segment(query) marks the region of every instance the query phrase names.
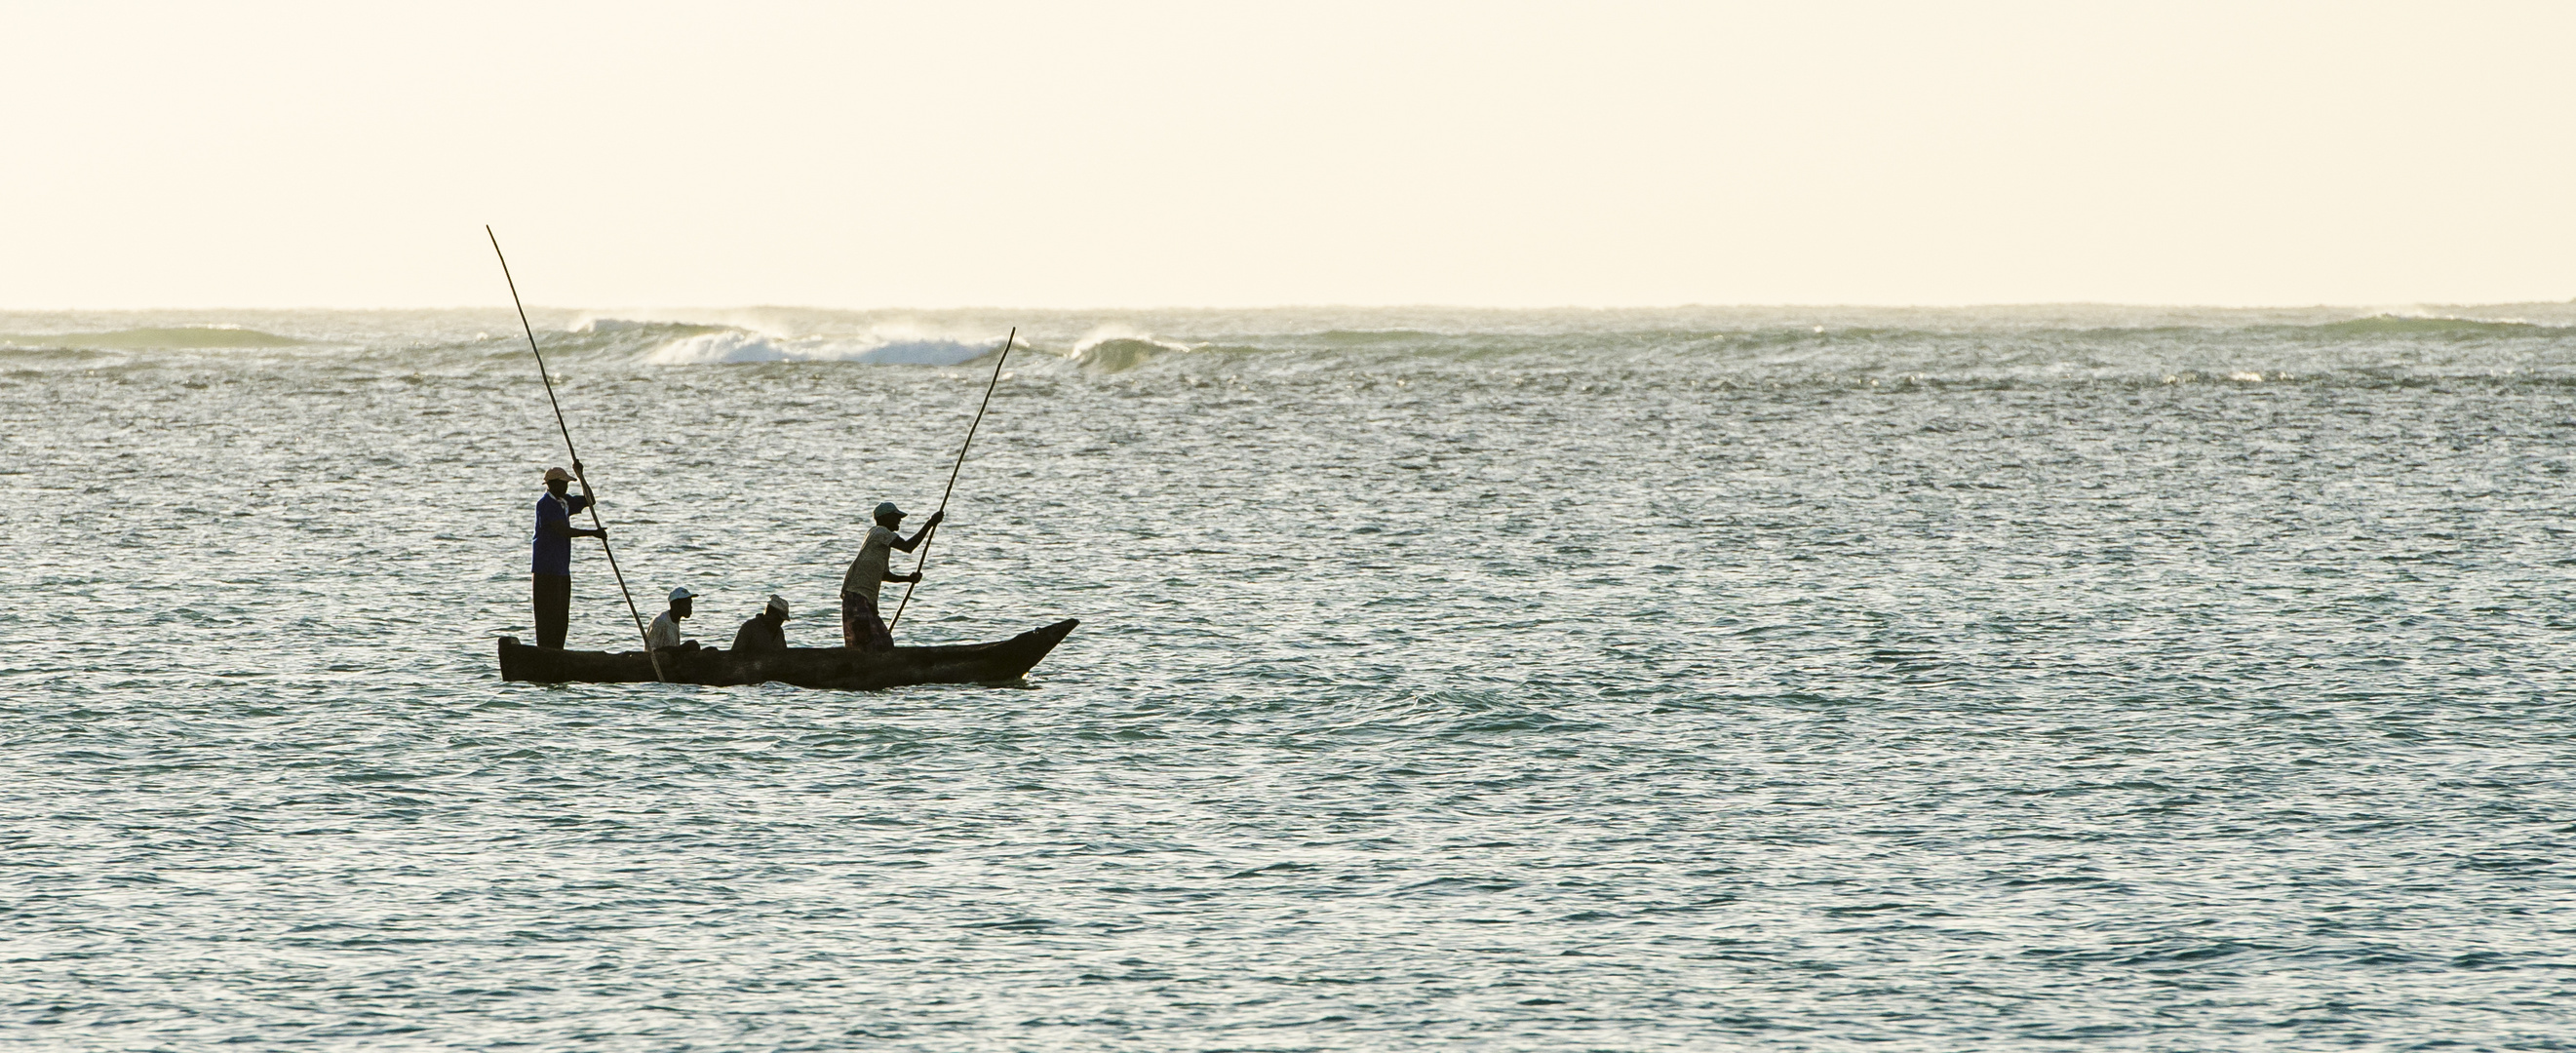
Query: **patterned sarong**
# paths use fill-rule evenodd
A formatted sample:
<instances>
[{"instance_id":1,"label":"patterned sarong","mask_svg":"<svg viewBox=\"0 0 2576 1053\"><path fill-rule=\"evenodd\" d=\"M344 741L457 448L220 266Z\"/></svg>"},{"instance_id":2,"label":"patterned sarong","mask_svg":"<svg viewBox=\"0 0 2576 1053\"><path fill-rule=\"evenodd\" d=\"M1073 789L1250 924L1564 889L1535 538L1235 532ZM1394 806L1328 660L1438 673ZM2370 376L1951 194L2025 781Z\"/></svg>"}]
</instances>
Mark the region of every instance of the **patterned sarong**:
<instances>
[{"instance_id":1,"label":"patterned sarong","mask_svg":"<svg viewBox=\"0 0 2576 1053\"><path fill-rule=\"evenodd\" d=\"M863 594L846 591L841 593L842 627L845 647L862 650L885 650L893 647L890 633L879 614L875 603Z\"/></svg>"}]
</instances>

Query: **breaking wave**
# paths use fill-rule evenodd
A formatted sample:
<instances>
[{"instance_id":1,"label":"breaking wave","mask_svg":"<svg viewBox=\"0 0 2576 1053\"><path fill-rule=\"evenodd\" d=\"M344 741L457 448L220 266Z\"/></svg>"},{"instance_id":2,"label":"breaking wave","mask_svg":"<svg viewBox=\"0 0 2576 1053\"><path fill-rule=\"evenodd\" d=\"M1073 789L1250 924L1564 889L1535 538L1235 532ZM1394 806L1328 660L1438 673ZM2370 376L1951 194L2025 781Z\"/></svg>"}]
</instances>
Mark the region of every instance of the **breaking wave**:
<instances>
[{"instance_id":1,"label":"breaking wave","mask_svg":"<svg viewBox=\"0 0 2576 1053\"><path fill-rule=\"evenodd\" d=\"M1123 372L1143 365L1162 355L1198 350L1191 345L1158 339L1151 334L1127 326L1100 326L1076 342L1067 357L1086 370L1107 373Z\"/></svg>"},{"instance_id":2,"label":"breaking wave","mask_svg":"<svg viewBox=\"0 0 2576 1053\"><path fill-rule=\"evenodd\" d=\"M943 340L923 340L877 343L830 338L783 338L739 329L685 336L656 347L642 358L649 365L690 365L796 361L829 361L877 364L950 366L966 363L993 353L1000 343L980 344Z\"/></svg>"},{"instance_id":3,"label":"breaking wave","mask_svg":"<svg viewBox=\"0 0 2576 1053\"><path fill-rule=\"evenodd\" d=\"M1001 343L998 337L984 340L894 331L831 334L789 335L735 325L593 317L582 319L568 329L538 337L551 353L560 348L577 354L594 353L650 365L690 366L777 362L841 362L893 365L959 365L993 353Z\"/></svg>"},{"instance_id":4,"label":"breaking wave","mask_svg":"<svg viewBox=\"0 0 2576 1053\"><path fill-rule=\"evenodd\" d=\"M1715 385L1822 384L1884 389L1898 386L2098 383L2251 387L2319 383L2411 383L2438 377L2516 378L2513 382L2576 383L2576 304L2249 309L2067 307L1974 309L1722 308L1586 312L1304 308L1271 310L842 312L754 307L679 315L539 313L536 336L549 366L564 372L791 363L951 367L989 360L1010 325L1022 327L1014 363L1044 373L1144 381L1156 376L1215 378L1238 372L1298 372L1370 383L1427 370L1579 383L1616 375ZM297 368L305 364L456 374L525 370L526 339L514 314L497 311L203 313L199 312L0 312L0 371Z\"/></svg>"}]
</instances>

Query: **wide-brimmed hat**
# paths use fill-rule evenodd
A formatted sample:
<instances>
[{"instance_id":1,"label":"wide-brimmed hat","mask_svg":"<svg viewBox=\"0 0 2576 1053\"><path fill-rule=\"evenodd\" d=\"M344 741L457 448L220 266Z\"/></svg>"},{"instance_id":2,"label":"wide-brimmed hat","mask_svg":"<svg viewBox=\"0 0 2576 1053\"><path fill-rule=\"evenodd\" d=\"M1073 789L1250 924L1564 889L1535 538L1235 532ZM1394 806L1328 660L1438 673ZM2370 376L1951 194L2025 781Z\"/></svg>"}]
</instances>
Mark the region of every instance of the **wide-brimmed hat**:
<instances>
[{"instance_id":1,"label":"wide-brimmed hat","mask_svg":"<svg viewBox=\"0 0 2576 1053\"><path fill-rule=\"evenodd\" d=\"M551 467L545 473L544 480L548 482L560 481L571 482L576 477L561 467Z\"/></svg>"}]
</instances>

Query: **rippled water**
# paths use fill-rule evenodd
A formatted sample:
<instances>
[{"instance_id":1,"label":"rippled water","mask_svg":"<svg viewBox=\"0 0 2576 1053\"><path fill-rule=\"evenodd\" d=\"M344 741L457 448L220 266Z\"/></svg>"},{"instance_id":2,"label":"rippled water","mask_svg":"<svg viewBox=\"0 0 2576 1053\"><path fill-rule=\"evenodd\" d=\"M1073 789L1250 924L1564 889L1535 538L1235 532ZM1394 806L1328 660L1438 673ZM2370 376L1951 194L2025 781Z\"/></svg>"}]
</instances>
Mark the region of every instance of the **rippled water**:
<instances>
[{"instance_id":1,"label":"rippled water","mask_svg":"<svg viewBox=\"0 0 2576 1053\"><path fill-rule=\"evenodd\" d=\"M639 602L682 583L704 594L693 634L720 643L775 590L798 605L790 642L829 644L836 582L876 501L931 508L1003 327L1027 325L901 636L917 641L999 638L1065 616L1085 623L1020 689L937 687L879 693L499 683L491 639L526 631L526 507L562 448L508 314L0 315L1 591L0 1043L52 1048L1147 1049L2564 1049L2576 1045L2576 751L2566 663L2576 306L2431 317L2086 308L1975 311L1277 312L1060 315L737 312L649 320L540 313L564 401ZM573 646L629 647L633 630L594 545L577 552Z\"/></svg>"}]
</instances>

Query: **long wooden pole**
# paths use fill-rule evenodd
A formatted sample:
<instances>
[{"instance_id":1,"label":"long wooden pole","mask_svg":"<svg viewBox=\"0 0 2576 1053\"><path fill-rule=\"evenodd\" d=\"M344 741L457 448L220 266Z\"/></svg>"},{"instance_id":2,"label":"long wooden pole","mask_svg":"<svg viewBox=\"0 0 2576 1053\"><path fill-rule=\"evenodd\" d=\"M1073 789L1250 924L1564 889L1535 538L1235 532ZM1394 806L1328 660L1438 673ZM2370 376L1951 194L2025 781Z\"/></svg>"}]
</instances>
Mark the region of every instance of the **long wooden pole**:
<instances>
[{"instance_id":1,"label":"long wooden pole","mask_svg":"<svg viewBox=\"0 0 2576 1053\"><path fill-rule=\"evenodd\" d=\"M586 498L592 493L543 361L542 355L501 249L491 228L486 224L486 229L502 268L532 352L536 359L549 401ZM659 657L653 650L638 608L632 598L604 532L596 500L593 496L588 505L595 527L604 533L599 539L638 632L654 670L657 681L666 681Z\"/></svg>"},{"instance_id":2,"label":"long wooden pole","mask_svg":"<svg viewBox=\"0 0 2576 1053\"><path fill-rule=\"evenodd\" d=\"M943 514L974 436L984 416L1008 355L1016 339L1016 327L1012 327L1006 339L1005 346L997 357L995 369L977 413L963 442L937 512ZM898 623L917 583L907 583L906 593L893 619L889 620L888 629L889 635ZM935 531L934 538L923 540L922 549L915 568L915 574L926 566L930 542L935 539Z\"/></svg>"}]
</instances>

